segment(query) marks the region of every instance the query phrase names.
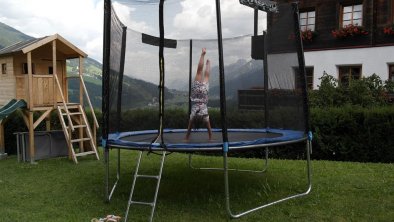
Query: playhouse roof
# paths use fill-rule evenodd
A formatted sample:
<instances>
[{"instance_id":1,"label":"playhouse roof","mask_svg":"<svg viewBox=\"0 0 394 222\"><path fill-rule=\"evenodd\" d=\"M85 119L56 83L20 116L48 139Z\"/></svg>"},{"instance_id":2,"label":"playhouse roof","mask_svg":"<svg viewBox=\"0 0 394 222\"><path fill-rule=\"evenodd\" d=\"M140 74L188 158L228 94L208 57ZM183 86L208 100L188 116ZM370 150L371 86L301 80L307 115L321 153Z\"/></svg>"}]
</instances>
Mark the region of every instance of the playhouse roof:
<instances>
[{"instance_id":1,"label":"playhouse roof","mask_svg":"<svg viewBox=\"0 0 394 222\"><path fill-rule=\"evenodd\" d=\"M80 56L85 57L87 57L87 54L75 46L64 38L58 34L54 34L54 35L31 39L29 40L18 42L14 44L4 48L0 50L0 56L2 55L6 55L13 54L19 52L21 52L25 54L43 46L49 44L54 40L56 40L56 48L69 58L76 58Z\"/></svg>"}]
</instances>

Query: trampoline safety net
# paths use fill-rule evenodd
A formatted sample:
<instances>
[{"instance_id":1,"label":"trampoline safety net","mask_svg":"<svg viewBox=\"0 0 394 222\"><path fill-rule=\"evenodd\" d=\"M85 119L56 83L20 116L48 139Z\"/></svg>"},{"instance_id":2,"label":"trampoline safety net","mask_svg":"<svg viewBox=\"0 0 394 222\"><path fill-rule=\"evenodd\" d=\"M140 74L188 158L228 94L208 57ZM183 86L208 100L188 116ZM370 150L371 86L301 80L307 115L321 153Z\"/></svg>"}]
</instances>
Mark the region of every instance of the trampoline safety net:
<instances>
[{"instance_id":1,"label":"trampoline safety net","mask_svg":"<svg viewBox=\"0 0 394 222\"><path fill-rule=\"evenodd\" d=\"M202 48L207 50L205 58L211 60L211 72L209 82L209 96L208 109L212 128L221 128L221 122L224 117L228 128L247 129L281 129L308 132L308 113L303 54L299 31L296 8L290 4L278 4L278 13L267 13L268 22L265 36L253 36L253 34L223 39L223 50L225 98L220 98L220 81L218 39L173 39L164 33L164 109L163 128L168 129L186 129L188 124L190 109L190 87L195 75ZM112 133L146 130L157 130L159 125L160 72L159 67L159 36L155 33L142 33L125 27L118 17L112 5L106 5L111 8L106 15L105 25L103 73L103 138ZM159 5L151 5L151 15L158 18ZM226 116L222 116L220 110L224 99L226 104ZM169 11L165 11L164 27L170 25L165 22L172 16ZM245 6L239 3L234 5L244 10ZM252 57L252 51L263 56ZM159 18L154 26L159 30ZM211 27L216 27L216 21L212 21ZM222 15L222 19L225 23L226 14ZM253 9L248 10L253 16Z\"/></svg>"}]
</instances>

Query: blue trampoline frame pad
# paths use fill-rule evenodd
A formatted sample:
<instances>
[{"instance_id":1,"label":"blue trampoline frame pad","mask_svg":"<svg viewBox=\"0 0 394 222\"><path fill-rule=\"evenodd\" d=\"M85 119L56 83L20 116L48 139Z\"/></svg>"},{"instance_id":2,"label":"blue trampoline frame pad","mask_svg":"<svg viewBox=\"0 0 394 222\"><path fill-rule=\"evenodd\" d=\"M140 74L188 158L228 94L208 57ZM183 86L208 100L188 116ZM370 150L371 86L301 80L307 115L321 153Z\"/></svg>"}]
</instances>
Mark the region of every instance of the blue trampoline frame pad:
<instances>
[{"instance_id":1,"label":"blue trampoline frame pad","mask_svg":"<svg viewBox=\"0 0 394 222\"><path fill-rule=\"evenodd\" d=\"M116 148L138 150L149 150L158 151L165 150L175 152L215 151L221 151L223 147L222 134L221 129L212 129L212 139L208 140L208 134L206 129L192 130L191 135L189 140L185 141L186 129L163 129L163 135L164 143L161 142L161 136L158 137L158 130L147 130L127 132L122 132L109 134L107 144L109 147ZM228 129L229 147L230 150L236 150L254 148L258 148L277 145L281 145L303 141L307 139L307 135L302 131L279 129Z\"/></svg>"}]
</instances>

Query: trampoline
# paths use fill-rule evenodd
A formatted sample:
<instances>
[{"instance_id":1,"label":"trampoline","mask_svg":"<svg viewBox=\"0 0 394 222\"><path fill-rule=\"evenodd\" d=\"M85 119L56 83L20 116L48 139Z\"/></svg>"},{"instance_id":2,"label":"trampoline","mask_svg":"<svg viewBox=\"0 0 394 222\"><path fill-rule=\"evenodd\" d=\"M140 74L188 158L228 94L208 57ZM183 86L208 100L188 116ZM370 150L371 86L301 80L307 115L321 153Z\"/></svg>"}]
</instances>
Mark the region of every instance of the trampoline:
<instances>
[{"instance_id":1,"label":"trampoline","mask_svg":"<svg viewBox=\"0 0 394 222\"><path fill-rule=\"evenodd\" d=\"M157 137L157 130L150 130L127 132L118 133L109 135L108 142L114 147L128 149L155 151L161 151L165 150L173 152L185 152L208 151L221 151L224 143L221 141L222 129L212 129L212 139L208 140L207 134L206 130L196 130L192 132L192 137L186 142L184 138L186 133L186 129L164 129L163 133L166 143L166 148L161 147L162 141L151 142ZM303 141L307 138L304 137L304 132L291 130L269 129L227 129L229 141L228 145L230 150L238 150L255 148L259 148L267 146L273 146Z\"/></svg>"},{"instance_id":2,"label":"trampoline","mask_svg":"<svg viewBox=\"0 0 394 222\"><path fill-rule=\"evenodd\" d=\"M113 198L120 179L120 149L138 153L130 193L124 218L128 221L130 208L136 205L143 205L152 208L149 220L153 220L165 159L167 155L173 152L180 152L189 154L189 166L193 169L222 171L224 177L223 192L225 197L227 214L231 218L238 218L273 205L309 194L312 188L310 156L312 149L304 55L300 31L298 7L297 3L278 3L267 0L226 0L226 11L221 11L221 0L216 0L205 4L203 8L216 13L216 21L209 25L216 28L217 34L216 39L182 39L170 38L165 27L171 27L168 32L173 31L176 16L170 13L178 12L181 5L179 0L166 1L162 0L143 1L123 0L112 0L122 7L134 7L133 3L143 5L136 14L149 14L151 18L148 23L159 32L143 33L129 28L118 17L115 7L110 0L104 0L104 42L102 92L103 98L102 109L103 113L102 142L106 170L105 181L105 198L108 202ZM305 171L305 191L293 193L268 203L257 203L256 207L235 213L232 208L230 191L229 171L261 173L268 170L268 159L269 149L298 143L305 143L304 155L306 164ZM212 138L208 139L207 129L193 129L189 139L185 140L186 130L191 112L191 89L202 47L206 49L206 57L210 59L212 68L209 80L209 120L212 126ZM266 154L262 157L266 165L260 170L231 169L228 167L229 155L245 151L257 152L261 158L261 150ZM222 30L230 31L229 27L222 28L222 17L234 23L233 12L241 12L251 17L253 32L249 34L223 37ZM220 153L223 158L223 166L219 168L198 168L191 166L192 155L213 152ZM157 181L153 201L138 201L134 200L136 182L144 179L148 179ZM140 172L141 162L150 157L149 152L161 155L158 175L145 175ZM117 159L116 178L111 177L109 152L117 149ZM259 23L265 15L267 22L266 29L261 33ZM177 29L172 34L182 31Z\"/></svg>"}]
</instances>

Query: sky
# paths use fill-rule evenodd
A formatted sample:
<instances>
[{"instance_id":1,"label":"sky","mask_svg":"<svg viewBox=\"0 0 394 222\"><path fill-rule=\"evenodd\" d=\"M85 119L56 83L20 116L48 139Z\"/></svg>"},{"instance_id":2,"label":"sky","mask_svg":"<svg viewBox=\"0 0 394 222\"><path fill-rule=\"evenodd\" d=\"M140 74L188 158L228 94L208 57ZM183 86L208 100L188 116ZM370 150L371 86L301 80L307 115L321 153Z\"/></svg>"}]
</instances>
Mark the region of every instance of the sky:
<instances>
[{"instance_id":1,"label":"sky","mask_svg":"<svg viewBox=\"0 0 394 222\"><path fill-rule=\"evenodd\" d=\"M103 0L0 0L0 21L28 35L35 37L41 37L58 33L86 53L92 58L100 62L102 61L103 11ZM213 39L217 37L215 0L166 0L165 9L165 38L182 39L192 38L197 39ZM121 21L130 29L158 36L158 4L148 4L140 2L157 2L157 0L113 0L113 5ZM245 6L240 7L238 0L221 0L221 6L223 37L233 37L253 33L253 9ZM259 27L259 34L265 27L265 13L259 13L260 22Z\"/></svg>"}]
</instances>

